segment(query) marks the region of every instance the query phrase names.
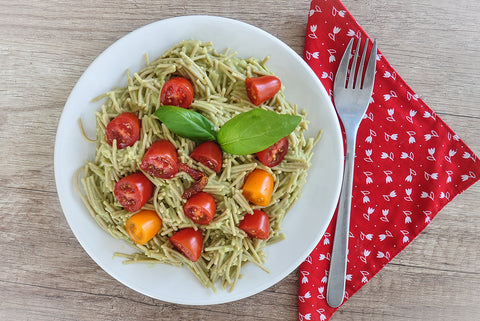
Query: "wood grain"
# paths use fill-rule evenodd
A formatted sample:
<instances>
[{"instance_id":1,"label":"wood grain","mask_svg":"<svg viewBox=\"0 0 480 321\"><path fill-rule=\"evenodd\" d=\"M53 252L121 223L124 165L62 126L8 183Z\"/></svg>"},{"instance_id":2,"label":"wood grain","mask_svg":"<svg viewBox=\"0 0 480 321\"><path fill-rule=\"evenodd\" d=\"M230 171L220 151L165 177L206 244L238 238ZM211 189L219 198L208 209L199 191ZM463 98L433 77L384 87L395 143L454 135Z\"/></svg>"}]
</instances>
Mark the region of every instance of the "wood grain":
<instances>
[{"instance_id":1,"label":"wood grain","mask_svg":"<svg viewBox=\"0 0 480 321\"><path fill-rule=\"evenodd\" d=\"M57 124L68 95L84 70L108 46L127 33L150 22L179 15L210 14L238 19L269 31L302 55L309 0L221 1L210 0L144 1L13 1L0 0L0 106L2 113L0 124L0 183L4 192L0 202L0 320L294 320L298 318L297 305L298 277L296 271L274 286L254 296L232 303L200 307L171 304L144 296L120 284L96 265L80 246L68 226L59 205L53 173L53 150ZM388 0L345 0L344 3L368 34L379 39L380 49L397 71L431 108L478 154L480 150L480 94L478 85L480 81L480 2L473 0L420 0L416 1ZM476 184L445 207L428 228L336 313L331 320L479 320L480 256L480 185Z\"/></svg>"}]
</instances>

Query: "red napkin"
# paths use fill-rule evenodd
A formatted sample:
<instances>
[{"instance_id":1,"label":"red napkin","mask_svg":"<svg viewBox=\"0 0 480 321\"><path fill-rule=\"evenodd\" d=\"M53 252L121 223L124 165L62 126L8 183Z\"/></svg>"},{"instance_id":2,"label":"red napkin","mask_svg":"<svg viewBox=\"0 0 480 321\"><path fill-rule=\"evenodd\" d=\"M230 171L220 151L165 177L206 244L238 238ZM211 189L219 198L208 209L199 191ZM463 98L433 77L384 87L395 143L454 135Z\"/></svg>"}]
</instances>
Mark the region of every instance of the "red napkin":
<instances>
[{"instance_id":1,"label":"red napkin","mask_svg":"<svg viewBox=\"0 0 480 321\"><path fill-rule=\"evenodd\" d=\"M379 51L377 55L377 68L374 91L368 109L359 129L357 139L350 231L345 301L354 294L417 236L446 204L480 178L480 161L464 143L414 92L395 71ZM339 0L312 0L309 14L304 52L304 58L320 79L328 92L332 95L334 75L350 37L368 39L366 34ZM328 307L325 296L336 217L335 215L319 244L299 269L299 294L298 298L299 320L328 320L337 309Z\"/></svg>"}]
</instances>

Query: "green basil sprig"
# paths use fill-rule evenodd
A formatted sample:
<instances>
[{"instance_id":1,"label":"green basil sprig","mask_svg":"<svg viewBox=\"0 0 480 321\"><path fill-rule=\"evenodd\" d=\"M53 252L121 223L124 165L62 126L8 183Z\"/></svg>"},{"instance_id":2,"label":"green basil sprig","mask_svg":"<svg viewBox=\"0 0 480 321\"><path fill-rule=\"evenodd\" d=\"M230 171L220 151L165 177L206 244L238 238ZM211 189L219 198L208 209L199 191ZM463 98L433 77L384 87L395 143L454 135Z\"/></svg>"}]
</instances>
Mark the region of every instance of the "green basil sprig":
<instances>
[{"instance_id":1,"label":"green basil sprig","mask_svg":"<svg viewBox=\"0 0 480 321\"><path fill-rule=\"evenodd\" d=\"M234 117L225 123L217 133L214 126L209 120L199 113L191 110L173 106L161 106L154 114L174 133L182 137L191 139L196 142L212 141L216 140L224 151L232 154L241 155L246 155L255 153L264 150L292 132L301 121L301 117L297 115L281 114L273 111L269 111L258 108L240 114Z\"/></svg>"},{"instance_id":2,"label":"green basil sprig","mask_svg":"<svg viewBox=\"0 0 480 321\"><path fill-rule=\"evenodd\" d=\"M264 150L292 132L301 121L301 117L297 115L282 114L257 108L238 115L228 121L221 127L217 137L217 141L223 150L229 153L239 155L246 155L255 153Z\"/></svg>"},{"instance_id":3,"label":"green basil sprig","mask_svg":"<svg viewBox=\"0 0 480 321\"><path fill-rule=\"evenodd\" d=\"M213 124L209 120L199 113L195 111L175 106L161 106L154 114L158 117L160 121L164 123L170 131L182 137L190 139L196 142L212 141L217 139L217 132Z\"/></svg>"}]
</instances>

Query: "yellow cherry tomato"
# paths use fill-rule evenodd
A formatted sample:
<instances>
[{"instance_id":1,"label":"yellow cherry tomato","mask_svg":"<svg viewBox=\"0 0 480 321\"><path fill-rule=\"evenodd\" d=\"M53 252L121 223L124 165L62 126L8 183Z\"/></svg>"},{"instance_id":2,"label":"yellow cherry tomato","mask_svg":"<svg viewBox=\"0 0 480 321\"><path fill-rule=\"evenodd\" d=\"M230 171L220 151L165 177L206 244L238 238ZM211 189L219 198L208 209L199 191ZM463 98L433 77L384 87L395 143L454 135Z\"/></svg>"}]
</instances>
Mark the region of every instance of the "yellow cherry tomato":
<instances>
[{"instance_id":1,"label":"yellow cherry tomato","mask_svg":"<svg viewBox=\"0 0 480 321\"><path fill-rule=\"evenodd\" d=\"M162 226L162 220L155 211L148 210L144 210L135 214L128 219L126 223L126 231L129 236L135 243L143 245L152 239L160 230Z\"/></svg>"},{"instance_id":2,"label":"yellow cherry tomato","mask_svg":"<svg viewBox=\"0 0 480 321\"><path fill-rule=\"evenodd\" d=\"M246 199L252 203L256 205L263 206L267 206L270 202L273 191L274 185L274 179L272 175L268 172L264 170L260 169L256 169L250 173L246 179L243 186L243 194Z\"/></svg>"}]
</instances>

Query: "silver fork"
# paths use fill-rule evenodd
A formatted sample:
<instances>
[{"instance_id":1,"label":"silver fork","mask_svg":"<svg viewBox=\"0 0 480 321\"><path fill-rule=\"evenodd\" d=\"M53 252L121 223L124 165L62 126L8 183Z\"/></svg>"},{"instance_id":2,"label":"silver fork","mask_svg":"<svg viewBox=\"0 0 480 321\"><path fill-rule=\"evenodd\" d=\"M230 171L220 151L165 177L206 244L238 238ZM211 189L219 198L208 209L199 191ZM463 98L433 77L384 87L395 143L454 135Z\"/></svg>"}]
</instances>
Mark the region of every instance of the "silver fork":
<instances>
[{"instance_id":1,"label":"silver fork","mask_svg":"<svg viewBox=\"0 0 480 321\"><path fill-rule=\"evenodd\" d=\"M368 44L368 40L366 41L357 72L357 62L360 50L361 38L358 42L350 69L349 65L354 38L352 37L344 53L335 77L333 95L336 108L345 129L346 141L346 152L342 185L338 208L336 225L327 288L327 303L332 307L339 307L342 303L344 298L350 218L356 137L359 125L362 120L368 106L373 90L376 62L377 45L375 38L364 77L362 77ZM349 76L347 81L347 69Z\"/></svg>"}]
</instances>

